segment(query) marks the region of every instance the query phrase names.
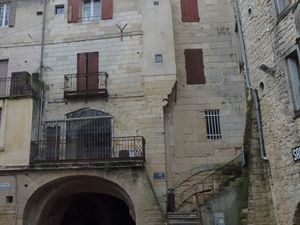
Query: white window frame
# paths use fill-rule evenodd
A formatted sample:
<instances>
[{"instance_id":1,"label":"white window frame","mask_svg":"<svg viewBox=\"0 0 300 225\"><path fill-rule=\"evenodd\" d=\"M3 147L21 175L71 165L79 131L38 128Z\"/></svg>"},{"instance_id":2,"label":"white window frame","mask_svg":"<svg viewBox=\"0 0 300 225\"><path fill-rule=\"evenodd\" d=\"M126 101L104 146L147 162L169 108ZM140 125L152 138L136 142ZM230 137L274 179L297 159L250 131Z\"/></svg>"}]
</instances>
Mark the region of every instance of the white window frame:
<instances>
[{"instance_id":1,"label":"white window frame","mask_svg":"<svg viewBox=\"0 0 300 225\"><path fill-rule=\"evenodd\" d=\"M8 22L6 26L5 24L5 20L7 13L8 9L8 5L10 5L11 8L10 2L6 2L4 3L0 3L0 5L3 5L4 6L2 18L0 18L0 27L9 27L10 18L8 18Z\"/></svg>"},{"instance_id":2,"label":"white window frame","mask_svg":"<svg viewBox=\"0 0 300 225\"><path fill-rule=\"evenodd\" d=\"M95 8L94 3L95 5L94 1L96 0L90 0L91 7L90 8L90 15L89 17L85 17L84 14L85 13L84 6L85 5L84 0L83 0L82 5L82 21L87 22L87 21L91 21L100 20L101 18L102 2L103 1L99 0L99 5L100 3L99 10L99 15L94 16L94 6Z\"/></svg>"},{"instance_id":3,"label":"white window frame","mask_svg":"<svg viewBox=\"0 0 300 225\"><path fill-rule=\"evenodd\" d=\"M286 59L288 74L290 90L290 94L292 99L294 111L295 116L300 116L300 58L300 54L298 46L297 48L294 48L286 58Z\"/></svg>"}]
</instances>

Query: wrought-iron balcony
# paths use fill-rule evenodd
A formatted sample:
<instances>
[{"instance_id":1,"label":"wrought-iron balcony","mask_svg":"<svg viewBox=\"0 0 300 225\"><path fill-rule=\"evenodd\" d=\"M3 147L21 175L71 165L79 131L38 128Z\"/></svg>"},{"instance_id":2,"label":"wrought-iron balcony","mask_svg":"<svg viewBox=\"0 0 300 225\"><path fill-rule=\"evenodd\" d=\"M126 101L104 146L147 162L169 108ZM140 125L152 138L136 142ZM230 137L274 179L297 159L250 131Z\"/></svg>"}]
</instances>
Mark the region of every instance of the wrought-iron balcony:
<instances>
[{"instance_id":1,"label":"wrought-iron balcony","mask_svg":"<svg viewBox=\"0 0 300 225\"><path fill-rule=\"evenodd\" d=\"M65 75L64 82L64 96L65 98L88 97L97 96L102 97L106 97L108 96L107 87L107 82L108 74L105 72L98 72L100 73L78 74L71 74Z\"/></svg>"},{"instance_id":2,"label":"wrought-iron balcony","mask_svg":"<svg viewBox=\"0 0 300 225\"><path fill-rule=\"evenodd\" d=\"M33 79L32 75L26 72L14 72L11 77L4 78L0 78L0 98L14 97L29 96L35 96L37 93L37 87L34 87L38 84L35 84L35 79Z\"/></svg>"},{"instance_id":3,"label":"wrought-iron balcony","mask_svg":"<svg viewBox=\"0 0 300 225\"><path fill-rule=\"evenodd\" d=\"M71 162L90 162L113 161L144 161L145 157L145 141L142 136L126 137L105 137L105 135L99 136L96 140L95 135L85 134L85 136L78 139L64 140L50 140L36 141L32 142L30 160L31 164L38 163L48 163Z\"/></svg>"}]
</instances>

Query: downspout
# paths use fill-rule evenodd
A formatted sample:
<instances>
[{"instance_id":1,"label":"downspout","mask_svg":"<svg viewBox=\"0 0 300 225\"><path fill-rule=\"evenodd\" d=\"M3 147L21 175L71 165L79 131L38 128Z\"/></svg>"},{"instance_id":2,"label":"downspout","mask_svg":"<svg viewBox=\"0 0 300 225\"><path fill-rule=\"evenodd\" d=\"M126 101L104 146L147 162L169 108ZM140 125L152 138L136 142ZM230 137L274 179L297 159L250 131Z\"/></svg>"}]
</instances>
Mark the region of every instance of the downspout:
<instances>
[{"instance_id":1,"label":"downspout","mask_svg":"<svg viewBox=\"0 0 300 225\"><path fill-rule=\"evenodd\" d=\"M45 32L46 16L47 4L47 0L43 0L43 14L42 29L41 44L40 63L40 68L39 72L40 72L39 78L42 83L43 78L43 60L45 41ZM38 120L38 139L40 142L41 138L42 119L42 118L44 102L44 85L42 84L42 89L40 95L40 100Z\"/></svg>"},{"instance_id":2,"label":"downspout","mask_svg":"<svg viewBox=\"0 0 300 225\"><path fill-rule=\"evenodd\" d=\"M244 37L242 29L241 17L240 12L239 1L235 0L235 2L234 6L237 22L239 36L240 42L241 53L243 62L244 72L244 79L246 87L250 92L255 104L255 114L258 130L259 140L260 154L262 159L264 160L268 160L267 156L266 155L264 141L262 125L261 118L261 113L258 94L257 89L256 89L251 86L249 68L246 50Z\"/></svg>"}]
</instances>

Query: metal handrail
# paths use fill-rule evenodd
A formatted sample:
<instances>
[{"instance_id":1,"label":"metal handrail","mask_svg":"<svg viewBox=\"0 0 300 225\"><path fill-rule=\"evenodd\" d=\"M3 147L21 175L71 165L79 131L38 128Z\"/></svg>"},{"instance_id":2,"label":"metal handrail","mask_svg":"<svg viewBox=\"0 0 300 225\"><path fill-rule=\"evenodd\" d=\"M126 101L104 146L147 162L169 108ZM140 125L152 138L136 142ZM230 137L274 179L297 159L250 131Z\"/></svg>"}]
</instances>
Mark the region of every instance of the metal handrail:
<instances>
[{"instance_id":1,"label":"metal handrail","mask_svg":"<svg viewBox=\"0 0 300 225\"><path fill-rule=\"evenodd\" d=\"M66 74L64 77L64 90L65 94L71 93L82 92L91 92L99 90L107 90L107 83L108 73L104 72L97 72L93 73L86 73Z\"/></svg>"},{"instance_id":2,"label":"metal handrail","mask_svg":"<svg viewBox=\"0 0 300 225\"><path fill-rule=\"evenodd\" d=\"M93 160L137 160L137 159L145 161L145 140L143 136L131 136L127 137L115 137L107 139L105 143L90 143L88 139L86 141L81 139L63 140L48 140L32 141L31 146L31 152L30 159L31 163L37 162L66 161Z\"/></svg>"}]
</instances>

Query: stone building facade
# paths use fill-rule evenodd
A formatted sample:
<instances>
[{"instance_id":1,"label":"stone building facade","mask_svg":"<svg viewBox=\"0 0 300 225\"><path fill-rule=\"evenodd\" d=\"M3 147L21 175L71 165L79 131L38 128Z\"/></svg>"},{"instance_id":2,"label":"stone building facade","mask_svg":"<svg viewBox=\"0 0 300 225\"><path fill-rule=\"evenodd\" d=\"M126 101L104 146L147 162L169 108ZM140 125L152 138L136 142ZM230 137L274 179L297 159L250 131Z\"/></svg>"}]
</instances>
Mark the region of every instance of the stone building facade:
<instances>
[{"instance_id":1,"label":"stone building facade","mask_svg":"<svg viewBox=\"0 0 300 225\"><path fill-rule=\"evenodd\" d=\"M168 189L180 190L182 182L188 179L194 181L238 157L243 146L246 117L246 106L242 78L239 73L236 46L234 11L231 0L206 1L202 0L185 1L173 0L84 0L24 1L20 0L0 1L1 18L0 35L0 64L1 78L6 79L10 88L7 95L3 96L0 140L4 143L0 153L0 225L36 225L101 224L118 224L118 219L127 224L161 225L166 223ZM15 96L11 92L14 72L22 72L17 90L24 88L25 82L35 94L22 92ZM27 79L23 70L33 75ZM3 63L7 68L3 74ZM191 195L198 194L196 189ZM117 211L119 216L113 215Z\"/></svg>"},{"instance_id":2,"label":"stone building facade","mask_svg":"<svg viewBox=\"0 0 300 225\"><path fill-rule=\"evenodd\" d=\"M240 10L242 27L248 61L251 86L258 90L265 145L266 156L269 166L269 172L266 176L269 180L271 186L272 196L277 224L286 225L291 224L299 224L299 210L300 194L300 178L299 180L300 167L297 147L299 144L299 124L298 111L299 99L298 97L299 91L299 10L298 1L269 1L237 1Z\"/></svg>"}]
</instances>

